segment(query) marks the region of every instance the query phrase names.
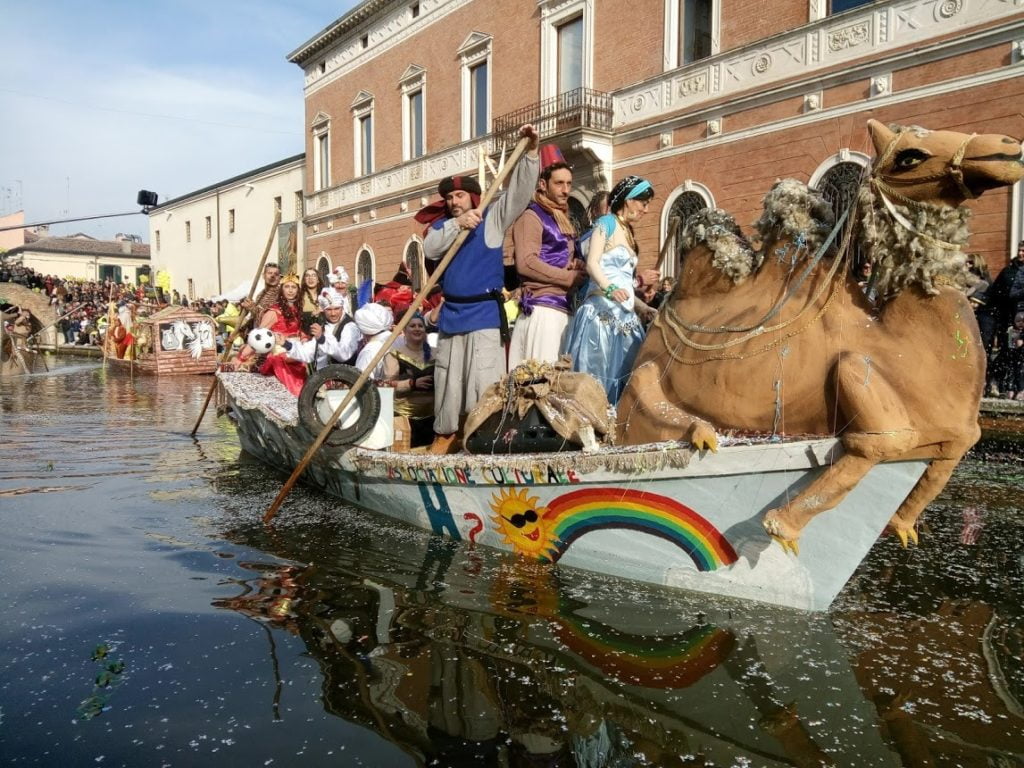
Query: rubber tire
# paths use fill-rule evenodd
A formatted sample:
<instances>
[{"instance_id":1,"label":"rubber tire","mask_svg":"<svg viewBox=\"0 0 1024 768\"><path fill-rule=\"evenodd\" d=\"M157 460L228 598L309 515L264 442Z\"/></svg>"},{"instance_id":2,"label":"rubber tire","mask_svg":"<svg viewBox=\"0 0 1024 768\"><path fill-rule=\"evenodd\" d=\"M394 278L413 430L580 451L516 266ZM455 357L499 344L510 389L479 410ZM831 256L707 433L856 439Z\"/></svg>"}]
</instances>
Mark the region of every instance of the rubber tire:
<instances>
[{"instance_id":1,"label":"rubber tire","mask_svg":"<svg viewBox=\"0 0 1024 768\"><path fill-rule=\"evenodd\" d=\"M362 374L353 366L337 364L328 366L315 372L308 377L300 393L298 400L298 411L300 423L315 435L319 435L325 424L316 409L316 394L324 384L335 381L342 382L351 388ZM360 415L356 422L349 427L341 428L336 425L330 432L325 440L325 444L335 447L355 444L372 430L380 415L381 403L379 394L372 381L368 381L356 396L360 410Z\"/></svg>"}]
</instances>

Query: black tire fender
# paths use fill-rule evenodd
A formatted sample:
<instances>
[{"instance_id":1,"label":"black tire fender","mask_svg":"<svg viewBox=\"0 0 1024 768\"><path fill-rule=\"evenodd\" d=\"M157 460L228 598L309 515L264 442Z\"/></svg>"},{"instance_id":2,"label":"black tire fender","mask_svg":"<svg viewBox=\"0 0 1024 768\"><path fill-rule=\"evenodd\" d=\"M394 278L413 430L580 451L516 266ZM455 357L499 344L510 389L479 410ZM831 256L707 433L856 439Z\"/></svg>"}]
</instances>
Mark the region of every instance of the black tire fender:
<instances>
[{"instance_id":1,"label":"black tire fender","mask_svg":"<svg viewBox=\"0 0 1024 768\"><path fill-rule=\"evenodd\" d=\"M319 435L326 423L321 417L317 409L317 393L326 385L337 383L347 385L343 388L351 388L362 374L353 366L337 364L328 366L315 372L308 377L300 393L298 400L298 411L300 423L315 435ZM352 425L343 428L336 424L325 440L325 444L335 447L354 444L370 432L378 420L381 409L380 396L372 381L368 380L361 388L354 398L360 409L359 417Z\"/></svg>"}]
</instances>

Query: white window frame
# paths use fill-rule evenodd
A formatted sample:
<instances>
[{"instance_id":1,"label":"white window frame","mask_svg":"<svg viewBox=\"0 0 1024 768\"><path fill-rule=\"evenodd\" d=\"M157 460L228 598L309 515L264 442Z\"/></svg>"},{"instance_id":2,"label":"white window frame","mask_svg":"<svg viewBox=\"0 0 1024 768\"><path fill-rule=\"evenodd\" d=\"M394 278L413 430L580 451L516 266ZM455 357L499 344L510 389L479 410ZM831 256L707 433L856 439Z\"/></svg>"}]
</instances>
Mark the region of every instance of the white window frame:
<instances>
[{"instance_id":1,"label":"white window frame","mask_svg":"<svg viewBox=\"0 0 1024 768\"><path fill-rule=\"evenodd\" d=\"M487 98L486 121L489 134L491 127L493 96L492 87L493 76L492 57L492 36L474 30L464 41L457 51L461 67L461 98L462 102L461 115L461 137L464 142L472 139L473 116L472 107L473 101L471 72L477 66L483 63L487 64Z\"/></svg>"},{"instance_id":2,"label":"white window frame","mask_svg":"<svg viewBox=\"0 0 1024 768\"><path fill-rule=\"evenodd\" d=\"M354 265L352 275L354 278L357 290L361 285L362 281L358 271L359 267L360 255L364 250L370 255L371 273L369 277L372 283L376 283L376 257L373 249L368 243L363 242L356 250Z\"/></svg>"},{"instance_id":3,"label":"white window frame","mask_svg":"<svg viewBox=\"0 0 1024 768\"><path fill-rule=\"evenodd\" d=\"M419 273L424 283L427 278L426 266L423 243L423 239L418 235L411 235L404 245L402 252L402 260L410 270L410 281L412 277L411 267L406 260L409 247L414 243L417 243L416 256L418 261Z\"/></svg>"},{"instance_id":4,"label":"white window frame","mask_svg":"<svg viewBox=\"0 0 1024 768\"><path fill-rule=\"evenodd\" d=\"M372 174L375 170L374 156L373 149L376 145L375 134L376 125L374 119L374 96L366 91L360 91L351 105L353 120L353 176L357 178ZM371 150L369 160L369 172L364 174L363 169L362 140L362 128L361 121L365 118L370 118L370 136Z\"/></svg>"},{"instance_id":5,"label":"white window frame","mask_svg":"<svg viewBox=\"0 0 1024 768\"><path fill-rule=\"evenodd\" d=\"M664 35L664 67L666 72L688 64L679 61L679 31L681 10L684 0L664 0L664 16L665 20ZM720 52L721 0L712 0L711 37L711 46L710 57Z\"/></svg>"},{"instance_id":6,"label":"white window frame","mask_svg":"<svg viewBox=\"0 0 1024 768\"><path fill-rule=\"evenodd\" d=\"M824 160L816 169L812 174L808 182L808 187L816 190L818 184L827 172L832 168L842 163L849 162L853 162L858 164L865 168L870 168L872 164L872 159L870 155L847 148L842 148L838 152Z\"/></svg>"},{"instance_id":7,"label":"white window frame","mask_svg":"<svg viewBox=\"0 0 1024 768\"><path fill-rule=\"evenodd\" d=\"M683 194L689 192L696 193L703 198L709 209L716 208L714 196L710 189L704 184L688 179L670 192L661 211L659 234L660 243L659 251L663 248L668 236L668 231L670 214L676 200ZM662 277L676 278L677 259L672 258L666 258L663 266Z\"/></svg>"},{"instance_id":8,"label":"white window frame","mask_svg":"<svg viewBox=\"0 0 1024 768\"><path fill-rule=\"evenodd\" d=\"M412 129L412 99L418 92L421 97L422 111L420 128L423 151L419 158L428 154L426 136L427 105L426 92L426 70L414 64L408 67L399 82L402 95L402 153L403 161L415 160L412 149L413 140Z\"/></svg>"},{"instance_id":9,"label":"white window frame","mask_svg":"<svg viewBox=\"0 0 1024 768\"><path fill-rule=\"evenodd\" d=\"M594 24L594 0L538 0L541 13L540 29L541 65L541 93L540 97L542 101L558 95L558 27L582 15L583 41L583 56L581 78L581 86L588 89L593 88Z\"/></svg>"},{"instance_id":10,"label":"white window frame","mask_svg":"<svg viewBox=\"0 0 1024 768\"><path fill-rule=\"evenodd\" d=\"M311 125L311 130L313 138L313 170L314 192L329 188L331 184L330 163L330 127L331 117L320 111L314 119Z\"/></svg>"}]
</instances>

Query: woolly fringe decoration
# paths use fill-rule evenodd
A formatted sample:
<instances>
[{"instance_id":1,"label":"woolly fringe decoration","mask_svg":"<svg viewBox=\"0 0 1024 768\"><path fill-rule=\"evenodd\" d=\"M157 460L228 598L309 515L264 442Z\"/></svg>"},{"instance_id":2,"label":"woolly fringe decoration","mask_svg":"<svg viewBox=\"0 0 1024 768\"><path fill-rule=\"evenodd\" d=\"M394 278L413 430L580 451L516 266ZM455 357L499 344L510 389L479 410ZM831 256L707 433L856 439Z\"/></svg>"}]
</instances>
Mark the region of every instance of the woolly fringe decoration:
<instances>
[{"instance_id":1,"label":"woolly fringe decoration","mask_svg":"<svg viewBox=\"0 0 1024 768\"><path fill-rule=\"evenodd\" d=\"M969 238L968 221L972 212L964 206L953 208L920 203L913 208L893 204L894 208L909 221L917 232L910 231L896 222L869 185L863 185L859 194L860 209L863 213L860 235L861 247L872 263L874 284L882 301L892 298L910 286L917 285L928 294L938 294L939 285L947 284L964 290L978 280L969 273L966 256L960 248L952 248L935 241L962 247Z\"/></svg>"},{"instance_id":2,"label":"woolly fringe decoration","mask_svg":"<svg viewBox=\"0 0 1024 768\"><path fill-rule=\"evenodd\" d=\"M360 473L379 475L387 470L422 469L461 469L468 468L480 470L491 468L512 471L528 472L539 465L563 473L572 470L581 475L603 470L623 474L642 474L667 468L686 468L695 452L688 443L664 444L618 448L603 448L594 454L576 451L522 454L460 454L446 455L408 454L355 450L348 457Z\"/></svg>"},{"instance_id":3,"label":"woolly fringe decoration","mask_svg":"<svg viewBox=\"0 0 1024 768\"><path fill-rule=\"evenodd\" d=\"M279 427L296 427L298 423L297 398L290 393L276 377L244 372L218 372L217 377L229 396L239 408L257 410Z\"/></svg>"},{"instance_id":4,"label":"woolly fringe decoration","mask_svg":"<svg viewBox=\"0 0 1024 768\"><path fill-rule=\"evenodd\" d=\"M735 283L739 283L751 274L755 266L755 252L741 232L733 217L725 211L717 209L703 209L689 218L679 238L678 248L681 257L700 245L705 246L712 254L712 265Z\"/></svg>"},{"instance_id":5,"label":"woolly fringe decoration","mask_svg":"<svg viewBox=\"0 0 1024 768\"><path fill-rule=\"evenodd\" d=\"M804 183L794 179L783 179L776 181L763 200L763 213L754 225L764 246L768 246L780 240L789 240L802 245L808 255L815 253L827 238L835 223L835 216L829 203L817 192L811 189ZM758 261L759 266L764 257L763 251Z\"/></svg>"}]
</instances>

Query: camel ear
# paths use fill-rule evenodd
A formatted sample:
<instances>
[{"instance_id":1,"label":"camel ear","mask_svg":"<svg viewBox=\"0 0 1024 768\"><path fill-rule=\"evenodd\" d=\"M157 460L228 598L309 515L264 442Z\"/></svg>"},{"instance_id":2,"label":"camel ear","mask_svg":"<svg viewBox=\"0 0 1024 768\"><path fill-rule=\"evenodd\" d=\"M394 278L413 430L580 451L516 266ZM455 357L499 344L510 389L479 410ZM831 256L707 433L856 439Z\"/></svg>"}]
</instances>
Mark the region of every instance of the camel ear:
<instances>
[{"instance_id":1,"label":"camel ear","mask_svg":"<svg viewBox=\"0 0 1024 768\"><path fill-rule=\"evenodd\" d=\"M890 144L896 134L883 124L873 119L869 119L867 124L875 149L876 156L880 155Z\"/></svg>"}]
</instances>

